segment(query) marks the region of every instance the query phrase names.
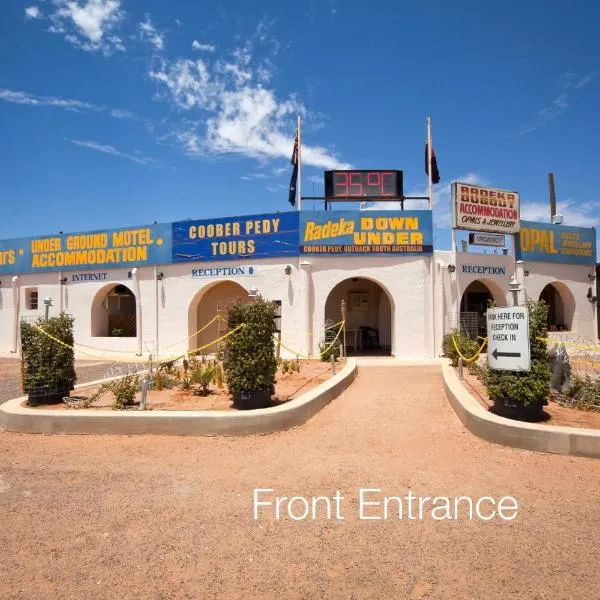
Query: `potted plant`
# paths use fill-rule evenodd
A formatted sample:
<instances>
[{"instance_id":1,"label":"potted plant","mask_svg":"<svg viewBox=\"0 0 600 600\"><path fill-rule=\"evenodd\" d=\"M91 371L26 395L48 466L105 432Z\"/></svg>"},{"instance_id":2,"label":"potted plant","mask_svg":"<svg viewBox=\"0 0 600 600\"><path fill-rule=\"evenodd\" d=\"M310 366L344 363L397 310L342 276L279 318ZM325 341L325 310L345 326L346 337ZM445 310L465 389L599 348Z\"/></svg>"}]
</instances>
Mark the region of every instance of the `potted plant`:
<instances>
[{"instance_id":1,"label":"potted plant","mask_svg":"<svg viewBox=\"0 0 600 600\"><path fill-rule=\"evenodd\" d=\"M271 398L274 392L275 376L277 365L274 336L276 329L276 309L273 303L259 297L251 303L242 299L234 303L228 310L228 330L230 331L243 324L238 330L227 338L224 351L224 362L225 378L235 406L240 409L264 408L271 404Z\"/></svg>"},{"instance_id":2,"label":"potted plant","mask_svg":"<svg viewBox=\"0 0 600 600\"><path fill-rule=\"evenodd\" d=\"M444 336L442 343L442 348L444 355L450 358L454 367L458 367L458 360L461 354L467 358L470 358L476 354L479 349L477 341L458 329L454 329Z\"/></svg>"},{"instance_id":3,"label":"potted plant","mask_svg":"<svg viewBox=\"0 0 600 600\"><path fill-rule=\"evenodd\" d=\"M528 305L531 366L531 371L503 371L490 369L487 381L488 394L493 403L492 411L496 414L509 418L525 421L539 421L545 418L543 407L548 404L548 399L550 391L550 369L548 363L546 342L541 340L547 338L547 314L548 308L544 301L530 301Z\"/></svg>"},{"instance_id":4,"label":"potted plant","mask_svg":"<svg viewBox=\"0 0 600 600\"><path fill-rule=\"evenodd\" d=\"M69 396L77 379L74 366L73 337L73 318L63 313L47 320L40 319L34 324L25 322L21 323L22 383L23 390L28 394L28 404L33 405L60 403L63 397Z\"/></svg>"}]
</instances>

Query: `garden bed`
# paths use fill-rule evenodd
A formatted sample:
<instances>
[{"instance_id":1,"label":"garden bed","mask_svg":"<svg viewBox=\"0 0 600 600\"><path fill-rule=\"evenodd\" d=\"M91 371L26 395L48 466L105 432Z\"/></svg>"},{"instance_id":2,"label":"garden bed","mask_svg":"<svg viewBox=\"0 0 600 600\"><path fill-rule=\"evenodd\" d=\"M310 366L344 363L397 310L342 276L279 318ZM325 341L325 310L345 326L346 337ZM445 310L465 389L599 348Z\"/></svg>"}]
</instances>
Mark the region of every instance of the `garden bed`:
<instances>
[{"instance_id":1,"label":"garden bed","mask_svg":"<svg viewBox=\"0 0 600 600\"><path fill-rule=\"evenodd\" d=\"M544 412L548 414L549 418L544 422L550 425L600 429L600 412L592 411L586 411L575 408L570 408L562 406L555 402L551 395L548 406L544 406ZM469 392L480 402L483 407L489 410L493 406L493 402L489 399L485 385L465 368L464 371L464 383Z\"/></svg>"},{"instance_id":2,"label":"garden bed","mask_svg":"<svg viewBox=\"0 0 600 600\"><path fill-rule=\"evenodd\" d=\"M171 389L153 390L148 392L146 404L146 410L177 410L238 411L233 407L232 398L226 387L220 389L212 385L209 394L204 396L198 394L198 390L183 390L180 384ZM273 397L272 406L277 406L295 398L315 387L330 378L333 374L330 364L319 360L304 360L299 362L300 370L284 373L279 369L276 376L275 393ZM78 410L86 410L111 409L115 398L112 393L106 392L87 408ZM98 390L100 386L90 386L78 389L73 395L90 397ZM31 407L47 410L75 410L64 404ZM336 361L336 373L343 368L345 361ZM140 392L136 396L136 403L139 404Z\"/></svg>"}]
</instances>

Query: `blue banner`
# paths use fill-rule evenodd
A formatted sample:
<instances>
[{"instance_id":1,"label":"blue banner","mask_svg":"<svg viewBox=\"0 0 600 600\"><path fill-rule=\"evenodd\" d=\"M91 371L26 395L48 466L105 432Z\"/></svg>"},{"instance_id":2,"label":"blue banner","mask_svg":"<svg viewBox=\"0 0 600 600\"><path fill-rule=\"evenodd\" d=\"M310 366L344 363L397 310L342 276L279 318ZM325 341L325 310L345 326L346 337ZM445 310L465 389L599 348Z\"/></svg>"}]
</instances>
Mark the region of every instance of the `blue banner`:
<instances>
[{"instance_id":1,"label":"blue banner","mask_svg":"<svg viewBox=\"0 0 600 600\"><path fill-rule=\"evenodd\" d=\"M595 228L585 228L526 221L521 221L516 256L518 260L592 265L596 264L596 233Z\"/></svg>"},{"instance_id":2,"label":"blue banner","mask_svg":"<svg viewBox=\"0 0 600 600\"><path fill-rule=\"evenodd\" d=\"M300 251L305 254L356 255L368 254L375 255L432 255L433 249L432 212L427 210L415 211L329 211L307 212L301 214L300 229Z\"/></svg>"},{"instance_id":3,"label":"blue banner","mask_svg":"<svg viewBox=\"0 0 600 600\"><path fill-rule=\"evenodd\" d=\"M7 240L0 240L0 273L26 273L79 270L92 270L164 264L171 261L171 224L161 224L131 228L125 228Z\"/></svg>"},{"instance_id":4,"label":"blue banner","mask_svg":"<svg viewBox=\"0 0 600 600\"><path fill-rule=\"evenodd\" d=\"M204 220L191 220L172 223L172 236L173 240L172 259L174 263L200 261L204 262L224 260L254 259L298 255L298 212L285 212Z\"/></svg>"}]
</instances>

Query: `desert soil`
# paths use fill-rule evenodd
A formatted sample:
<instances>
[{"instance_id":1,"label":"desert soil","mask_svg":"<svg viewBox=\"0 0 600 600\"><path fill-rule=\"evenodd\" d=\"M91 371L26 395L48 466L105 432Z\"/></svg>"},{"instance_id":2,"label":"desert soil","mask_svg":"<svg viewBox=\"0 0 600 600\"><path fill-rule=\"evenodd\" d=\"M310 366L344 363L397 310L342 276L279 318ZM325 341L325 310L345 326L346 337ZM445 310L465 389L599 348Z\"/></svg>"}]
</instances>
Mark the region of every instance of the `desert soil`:
<instances>
[{"instance_id":1,"label":"desert soil","mask_svg":"<svg viewBox=\"0 0 600 600\"><path fill-rule=\"evenodd\" d=\"M585 428L600 428L600 412L592 411L586 411L574 408L563 407L550 398L548 405L544 407L544 412L548 414L550 418L544 422L544 424ZM483 383L464 369L466 387L472 394L486 409L490 409L494 403L489 399L486 388Z\"/></svg>"},{"instance_id":2,"label":"desert soil","mask_svg":"<svg viewBox=\"0 0 600 600\"><path fill-rule=\"evenodd\" d=\"M147 436L41 436L0 432L0 549L0 599L257 599L474 599L590 599L600 590L600 541L600 460L537 453L495 445L470 434L461 424L445 398L439 367L362 367L354 384L301 428L269 435L240 438L188 438ZM360 487L381 488L383 494L404 496L410 488L417 495L515 496L520 508L514 521L359 520L356 506ZM260 519L253 520L252 501L254 488L272 488L277 495L333 495L338 489L344 498L343 520L276 520L268 509Z\"/></svg>"}]
</instances>

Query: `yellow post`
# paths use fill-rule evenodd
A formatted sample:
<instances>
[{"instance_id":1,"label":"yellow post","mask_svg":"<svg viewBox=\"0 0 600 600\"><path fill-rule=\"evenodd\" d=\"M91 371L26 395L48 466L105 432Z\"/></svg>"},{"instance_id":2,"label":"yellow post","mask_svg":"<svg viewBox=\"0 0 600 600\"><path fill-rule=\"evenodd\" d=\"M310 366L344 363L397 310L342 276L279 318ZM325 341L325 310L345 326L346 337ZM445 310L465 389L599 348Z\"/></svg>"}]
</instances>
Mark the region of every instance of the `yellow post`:
<instances>
[{"instance_id":1,"label":"yellow post","mask_svg":"<svg viewBox=\"0 0 600 600\"><path fill-rule=\"evenodd\" d=\"M346 354L346 304L344 299L342 299L341 304L341 309L343 333L343 355L345 358Z\"/></svg>"}]
</instances>

